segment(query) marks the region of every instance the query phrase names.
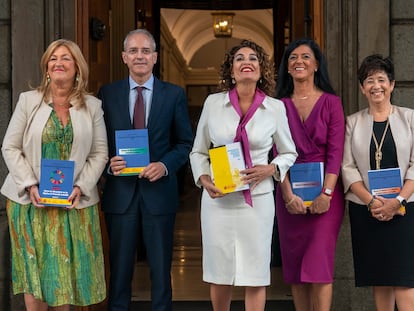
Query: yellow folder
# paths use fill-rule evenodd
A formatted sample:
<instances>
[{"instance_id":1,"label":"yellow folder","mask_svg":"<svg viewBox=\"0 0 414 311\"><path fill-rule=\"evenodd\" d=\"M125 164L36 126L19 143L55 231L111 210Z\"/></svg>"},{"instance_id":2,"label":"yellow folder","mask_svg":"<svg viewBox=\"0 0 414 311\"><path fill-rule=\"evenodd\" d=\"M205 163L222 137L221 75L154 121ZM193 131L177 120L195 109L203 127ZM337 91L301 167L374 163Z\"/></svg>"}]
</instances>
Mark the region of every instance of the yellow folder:
<instances>
[{"instance_id":1,"label":"yellow folder","mask_svg":"<svg viewBox=\"0 0 414 311\"><path fill-rule=\"evenodd\" d=\"M239 179L243 176L239 172L245 169L245 163L240 142L237 142L210 149L209 152L211 165L212 175L215 185L225 193L229 193L244 190L249 188L249 184L245 184Z\"/></svg>"}]
</instances>

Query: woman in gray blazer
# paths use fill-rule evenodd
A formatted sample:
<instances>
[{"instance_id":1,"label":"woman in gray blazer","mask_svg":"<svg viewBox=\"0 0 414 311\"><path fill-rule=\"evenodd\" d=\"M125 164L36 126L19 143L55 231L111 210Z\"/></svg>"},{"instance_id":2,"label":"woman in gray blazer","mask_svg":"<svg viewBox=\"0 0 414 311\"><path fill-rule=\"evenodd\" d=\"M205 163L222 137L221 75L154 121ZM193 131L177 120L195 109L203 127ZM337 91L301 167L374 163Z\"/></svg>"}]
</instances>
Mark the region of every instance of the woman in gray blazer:
<instances>
[{"instance_id":1,"label":"woman in gray blazer","mask_svg":"<svg viewBox=\"0 0 414 311\"><path fill-rule=\"evenodd\" d=\"M368 107L348 117L347 121L342 173L345 191L349 206L356 287L372 286L377 310L386 311L393 311L396 303L399 311L414 310L414 226L414 195L414 110L396 106L391 103L391 95L395 85L394 66L390 59L375 54L365 58L357 72L361 91L368 100ZM383 169L399 168L401 177L395 178L403 184L400 189L390 184L391 174ZM374 187L374 179L368 178L369 169L384 175ZM369 188L380 189L382 193L377 194Z\"/></svg>"},{"instance_id":2,"label":"woman in gray blazer","mask_svg":"<svg viewBox=\"0 0 414 311\"><path fill-rule=\"evenodd\" d=\"M0 192L7 197L7 211L9 223L12 253L12 274L14 294L24 293L24 298L27 310L46 310L50 307L59 307L59 310L69 310L70 305L84 306L97 303L105 299L106 291L98 203L99 197L96 185L108 159L106 131L100 101L86 92L88 73L87 64L78 46L72 41L61 39L51 43L41 58L42 82L36 90L21 93L4 138L1 150L9 172ZM74 161L74 186L69 188L68 207L45 206L39 195L39 184L41 176L40 164L42 159ZM69 177L56 169L56 174L51 175L50 179L60 177L59 182ZM55 184L51 190L64 192Z\"/></svg>"}]
</instances>

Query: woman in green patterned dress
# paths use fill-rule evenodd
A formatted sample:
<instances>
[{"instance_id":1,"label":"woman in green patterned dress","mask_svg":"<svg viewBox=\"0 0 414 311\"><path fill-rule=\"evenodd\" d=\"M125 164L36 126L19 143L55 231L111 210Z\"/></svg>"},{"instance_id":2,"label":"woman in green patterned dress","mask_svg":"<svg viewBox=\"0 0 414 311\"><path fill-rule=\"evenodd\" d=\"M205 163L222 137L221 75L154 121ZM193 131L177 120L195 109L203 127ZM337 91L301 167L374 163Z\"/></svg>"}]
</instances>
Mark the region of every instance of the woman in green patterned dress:
<instances>
[{"instance_id":1,"label":"woman in green patterned dress","mask_svg":"<svg viewBox=\"0 0 414 311\"><path fill-rule=\"evenodd\" d=\"M23 293L27 310L69 310L71 305L84 306L100 302L105 299L106 291L101 233L98 210L99 195L96 185L108 159L106 133L100 101L87 93L88 66L79 48L73 41L61 39L51 43L41 58L42 82L36 90L21 93L4 138L1 150L9 171L0 193L7 197L7 211L12 251L12 278L14 294ZM68 199L72 202L69 207L45 206L41 204L39 195L40 167L41 159L71 160L75 162L74 175L74 186Z\"/></svg>"}]
</instances>

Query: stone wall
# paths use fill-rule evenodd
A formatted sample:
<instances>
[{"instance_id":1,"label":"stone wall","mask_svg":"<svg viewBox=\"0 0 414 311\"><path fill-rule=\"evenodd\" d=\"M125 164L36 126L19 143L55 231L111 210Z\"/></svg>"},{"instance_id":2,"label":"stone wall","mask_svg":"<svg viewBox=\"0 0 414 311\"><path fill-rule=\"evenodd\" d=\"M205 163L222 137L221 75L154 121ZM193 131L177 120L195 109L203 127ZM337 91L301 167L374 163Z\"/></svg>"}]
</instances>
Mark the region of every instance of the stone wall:
<instances>
[{"instance_id":1,"label":"stone wall","mask_svg":"<svg viewBox=\"0 0 414 311\"><path fill-rule=\"evenodd\" d=\"M11 114L11 29L11 17L10 0L0 0L0 137L3 137ZM5 201L3 197L0 198L0 311L11 311L9 298L10 294L10 262L9 239L7 220L5 209ZM0 182L2 182L6 173L6 167L1 157L0 164Z\"/></svg>"},{"instance_id":2,"label":"stone wall","mask_svg":"<svg viewBox=\"0 0 414 311\"><path fill-rule=\"evenodd\" d=\"M414 108L414 39L413 35L414 31L414 0L392 0L390 6L391 17L390 22L390 55L394 61L396 74L396 88L394 92L392 100L394 104Z\"/></svg>"}]
</instances>

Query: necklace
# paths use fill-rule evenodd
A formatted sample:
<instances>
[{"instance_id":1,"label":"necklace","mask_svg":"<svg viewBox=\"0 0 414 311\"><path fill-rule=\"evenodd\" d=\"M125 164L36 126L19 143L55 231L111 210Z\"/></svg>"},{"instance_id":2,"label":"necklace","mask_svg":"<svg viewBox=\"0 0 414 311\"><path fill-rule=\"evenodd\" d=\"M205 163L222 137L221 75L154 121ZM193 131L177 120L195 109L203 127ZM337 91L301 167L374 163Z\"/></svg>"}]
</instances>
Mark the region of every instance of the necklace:
<instances>
[{"instance_id":1,"label":"necklace","mask_svg":"<svg viewBox=\"0 0 414 311\"><path fill-rule=\"evenodd\" d=\"M373 131L372 135L375 145L376 149L375 154L376 168L377 170L380 169L380 163L382 159L382 148L387 131L389 127L389 118L387 118L387 122L384 130L379 145L374 132Z\"/></svg>"},{"instance_id":2,"label":"necklace","mask_svg":"<svg viewBox=\"0 0 414 311\"><path fill-rule=\"evenodd\" d=\"M300 100L305 100L314 96L316 94L314 93L310 93L310 94L302 96L296 95L298 94L293 94L293 97Z\"/></svg>"}]
</instances>

